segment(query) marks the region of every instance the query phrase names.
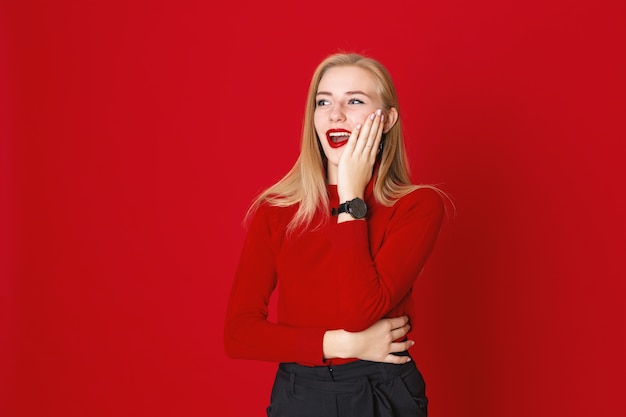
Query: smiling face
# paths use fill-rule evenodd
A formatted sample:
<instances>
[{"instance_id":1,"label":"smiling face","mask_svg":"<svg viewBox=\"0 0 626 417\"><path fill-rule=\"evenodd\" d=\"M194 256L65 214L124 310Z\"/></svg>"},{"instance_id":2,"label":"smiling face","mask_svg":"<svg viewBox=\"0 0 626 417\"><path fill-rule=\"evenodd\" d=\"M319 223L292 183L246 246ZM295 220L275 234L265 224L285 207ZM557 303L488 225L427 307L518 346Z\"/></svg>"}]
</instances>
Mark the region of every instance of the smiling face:
<instances>
[{"instance_id":1,"label":"smiling face","mask_svg":"<svg viewBox=\"0 0 626 417\"><path fill-rule=\"evenodd\" d=\"M316 104L314 112L314 124L316 132L328 161L328 169L333 170L337 167L345 145L353 129L359 124L363 124L367 117L377 110L384 108L382 101L377 91L377 86L372 75L367 70L354 66L339 66L328 69L321 79L316 94Z\"/></svg>"}]
</instances>

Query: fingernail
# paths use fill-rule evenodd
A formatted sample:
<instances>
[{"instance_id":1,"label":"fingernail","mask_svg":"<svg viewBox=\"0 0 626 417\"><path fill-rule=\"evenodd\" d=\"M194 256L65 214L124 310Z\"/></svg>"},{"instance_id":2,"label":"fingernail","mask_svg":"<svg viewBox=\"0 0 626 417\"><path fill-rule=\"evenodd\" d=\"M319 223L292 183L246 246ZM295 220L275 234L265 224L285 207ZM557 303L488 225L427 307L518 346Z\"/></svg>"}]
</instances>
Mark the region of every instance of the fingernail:
<instances>
[{"instance_id":1,"label":"fingernail","mask_svg":"<svg viewBox=\"0 0 626 417\"><path fill-rule=\"evenodd\" d=\"M415 342L413 341L411 341L410 345L413 346L415 345Z\"/></svg>"},{"instance_id":2,"label":"fingernail","mask_svg":"<svg viewBox=\"0 0 626 417\"><path fill-rule=\"evenodd\" d=\"M407 363L411 361L411 360L410 356L407 360Z\"/></svg>"},{"instance_id":3,"label":"fingernail","mask_svg":"<svg viewBox=\"0 0 626 417\"><path fill-rule=\"evenodd\" d=\"M370 120L374 120L375 116L375 115L373 112L370 116Z\"/></svg>"},{"instance_id":4,"label":"fingernail","mask_svg":"<svg viewBox=\"0 0 626 417\"><path fill-rule=\"evenodd\" d=\"M360 123L356 125L356 129L360 129L362 125Z\"/></svg>"},{"instance_id":5,"label":"fingernail","mask_svg":"<svg viewBox=\"0 0 626 417\"><path fill-rule=\"evenodd\" d=\"M378 109L376 112L376 114L380 116L381 114L382 116L382 109Z\"/></svg>"},{"instance_id":6,"label":"fingernail","mask_svg":"<svg viewBox=\"0 0 626 417\"><path fill-rule=\"evenodd\" d=\"M381 115L380 118L381 122L385 121L384 120L384 115Z\"/></svg>"}]
</instances>

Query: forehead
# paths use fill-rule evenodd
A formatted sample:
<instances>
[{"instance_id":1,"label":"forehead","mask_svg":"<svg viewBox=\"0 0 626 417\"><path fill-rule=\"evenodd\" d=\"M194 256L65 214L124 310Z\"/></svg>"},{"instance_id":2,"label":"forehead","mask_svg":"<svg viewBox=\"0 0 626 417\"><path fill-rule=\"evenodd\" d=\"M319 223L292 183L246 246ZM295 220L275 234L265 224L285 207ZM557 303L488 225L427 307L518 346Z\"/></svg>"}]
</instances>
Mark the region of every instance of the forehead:
<instances>
[{"instance_id":1,"label":"forehead","mask_svg":"<svg viewBox=\"0 0 626 417\"><path fill-rule=\"evenodd\" d=\"M368 94L374 94L377 90L377 86L373 75L368 71L362 68L354 66L337 66L329 69L325 72L320 81L317 91L331 92L337 94L352 91L362 91Z\"/></svg>"}]
</instances>

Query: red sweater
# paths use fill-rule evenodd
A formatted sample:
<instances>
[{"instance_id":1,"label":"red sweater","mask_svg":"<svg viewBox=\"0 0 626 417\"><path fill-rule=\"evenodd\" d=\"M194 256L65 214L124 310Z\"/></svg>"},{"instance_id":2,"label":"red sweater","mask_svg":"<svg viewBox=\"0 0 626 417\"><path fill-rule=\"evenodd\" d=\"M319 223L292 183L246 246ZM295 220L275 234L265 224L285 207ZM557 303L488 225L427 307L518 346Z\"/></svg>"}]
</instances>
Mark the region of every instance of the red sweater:
<instances>
[{"instance_id":1,"label":"red sweater","mask_svg":"<svg viewBox=\"0 0 626 417\"><path fill-rule=\"evenodd\" d=\"M364 330L383 317L412 316L413 308L411 293L413 285L434 246L442 221L444 210L442 198L436 191L428 188L418 189L403 197L390 207L377 204L372 193L372 181L366 190L365 198L368 208L366 221L353 221L337 224L334 216L318 230L286 236L286 227L298 206L282 208L263 204L253 217L242 251L227 310L224 337L226 352L230 357L280 362L295 362L309 366L345 363L351 361L343 359L324 360L323 355L323 337L326 330L341 329L352 332ZM270 295L276 287L278 291L276 324L267 320ZM338 207L337 187L328 185L331 207Z\"/></svg>"}]
</instances>

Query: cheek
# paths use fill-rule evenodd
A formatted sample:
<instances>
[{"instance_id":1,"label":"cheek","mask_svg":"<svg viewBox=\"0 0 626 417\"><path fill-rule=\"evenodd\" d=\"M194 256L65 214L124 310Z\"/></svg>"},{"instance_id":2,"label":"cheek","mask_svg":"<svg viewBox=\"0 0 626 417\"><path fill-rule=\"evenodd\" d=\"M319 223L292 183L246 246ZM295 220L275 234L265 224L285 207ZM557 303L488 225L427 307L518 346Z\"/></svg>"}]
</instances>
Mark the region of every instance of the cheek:
<instances>
[{"instance_id":1,"label":"cheek","mask_svg":"<svg viewBox=\"0 0 626 417\"><path fill-rule=\"evenodd\" d=\"M376 111L375 109L371 109L367 108L369 109L362 109L361 111L355 112L351 115L351 120L352 124L356 125L358 123L364 123L367 118L374 112Z\"/></svg>"},{"instance_id":2,"label":"cheek","mask_svg":"<svg viewBox=\"0 0 626 417\"><path fill-rule=\"evenodd\" d=\"M328 159L333 160L333 155L337 155L338 150L342 148L336 149L332 148L328 143L325 137L326 136L322 136L318 135L318 139L320 144L321 144L321 149L324 156Z\"/></svg>"},{"instance_id":3,"label":"cheek","mask_svg":"<svg viewBox=\"0 0 626 417\"><path fill-rule=\"evenodd\" d=\"M314 113L313 122L315 130L318 134L319 136L319 133L322 129L323 124L322 123L322 117L320 113L319 112L315 112L317 113Z\"/></svg>"}]
</instances>

